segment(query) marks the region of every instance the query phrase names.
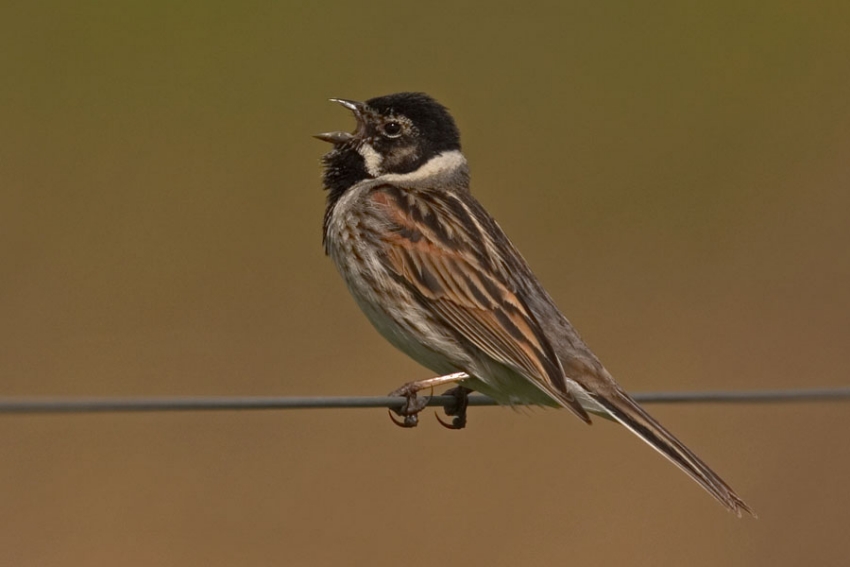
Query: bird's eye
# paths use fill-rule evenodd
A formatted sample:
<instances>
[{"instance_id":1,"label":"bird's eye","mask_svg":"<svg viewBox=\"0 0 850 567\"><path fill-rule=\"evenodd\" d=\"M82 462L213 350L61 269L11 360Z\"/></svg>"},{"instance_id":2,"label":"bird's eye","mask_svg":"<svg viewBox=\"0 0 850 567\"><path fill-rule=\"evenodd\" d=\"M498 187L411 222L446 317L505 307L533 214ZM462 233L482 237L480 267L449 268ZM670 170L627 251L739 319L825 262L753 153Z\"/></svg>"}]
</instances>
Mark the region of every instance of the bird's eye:
<instances>
[{"instance_id":1,"label":"bird's eye","mask_svg":"<svg viewBox=\"0 0 850 567\"><path fill-rule=\"evenodd\" d=\"M384 135L390 138L394 138L399 137L402 133L402 127L400 123L396 121L390 121L383 126L383 131Z\"/></svg>"}]
</instances>

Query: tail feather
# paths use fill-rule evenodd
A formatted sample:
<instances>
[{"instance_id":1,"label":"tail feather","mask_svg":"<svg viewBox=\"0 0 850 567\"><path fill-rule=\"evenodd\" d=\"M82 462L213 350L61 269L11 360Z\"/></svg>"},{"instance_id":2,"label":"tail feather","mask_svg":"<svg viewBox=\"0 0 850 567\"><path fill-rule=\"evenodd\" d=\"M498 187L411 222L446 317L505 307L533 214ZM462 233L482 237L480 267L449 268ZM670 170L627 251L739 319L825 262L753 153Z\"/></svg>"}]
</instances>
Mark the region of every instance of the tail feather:
<instances>
[{"instance_id":1,"label":"tail feather","mask_svg":"<svg viewBox=\"0 0 850 567\"><path fill-rule=\"evenodd\" d=\"M714 472L698 457L645 411L624 391L618 389L612 396L594 396L595 401L604 407L612 417L655 449L687 474L728 509L739 517L745 512L756 518L755 513L734 491L729 485Z\"/></svg>"}]
</instances>

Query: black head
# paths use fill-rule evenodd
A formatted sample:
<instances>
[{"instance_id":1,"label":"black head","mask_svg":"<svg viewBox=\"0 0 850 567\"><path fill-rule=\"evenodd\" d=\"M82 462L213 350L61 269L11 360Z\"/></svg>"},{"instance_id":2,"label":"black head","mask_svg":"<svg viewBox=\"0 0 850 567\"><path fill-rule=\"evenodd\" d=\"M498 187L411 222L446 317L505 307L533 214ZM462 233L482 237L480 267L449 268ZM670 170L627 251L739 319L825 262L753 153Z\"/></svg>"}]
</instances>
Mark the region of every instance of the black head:
<instances>
[{"instance_id":1,"label":"black head","mask_svg":"<svg viewBox=\"0 0 850 567\"><path fill-rule=\"evenodd\" d=\"M355 132L332 132L318 135L317 138L334 144L334 149L324 157L325 171L325 186L332 192L343 191L358 181L390 173L401 174L413 172L434 157L444 152L461 149L459 133L454 121L446 108L425 93L398 93L370 99L364 103L338 99L330 99L341 104L353 112L357 121Z\"/></svg>"}]
</instances>

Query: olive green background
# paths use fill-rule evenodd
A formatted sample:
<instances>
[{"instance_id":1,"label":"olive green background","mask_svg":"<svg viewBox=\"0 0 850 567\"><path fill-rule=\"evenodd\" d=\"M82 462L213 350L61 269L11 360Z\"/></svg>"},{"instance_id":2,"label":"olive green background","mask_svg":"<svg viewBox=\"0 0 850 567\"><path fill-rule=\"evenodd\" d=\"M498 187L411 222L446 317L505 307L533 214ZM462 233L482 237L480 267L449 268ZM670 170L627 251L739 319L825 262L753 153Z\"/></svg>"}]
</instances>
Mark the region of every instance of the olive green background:
<instances>
[{"instance_id":1,"label":"olive green background","mask_svg":"<svg viewBox=\"0 0 850 567\"><path fill-rule=\"evenodd\" d=\"M403 90L425 90L453 109L472 169L474 192L507 231L553 296L614 375L631 391L796 388L850 384L850 38L846 2L607 3L111 2L5 3L0 21L0 396L292 395L376 395L430 374L384 343L358 311L321 247L320 156L329 148L310 134L354 127L348 112L326 101L330 97L361 99ZM761 516L737 520L662 458L622 429L604 421L587 428L566 412L475 408L466 431L446 432L427 411L418 430L398 430L381 410L212 412L78 416L0 416L0 566L373 565L842 565L850 554L850 404L651 406L650 410L720 472Z\"/></svg>"}]
</instances>

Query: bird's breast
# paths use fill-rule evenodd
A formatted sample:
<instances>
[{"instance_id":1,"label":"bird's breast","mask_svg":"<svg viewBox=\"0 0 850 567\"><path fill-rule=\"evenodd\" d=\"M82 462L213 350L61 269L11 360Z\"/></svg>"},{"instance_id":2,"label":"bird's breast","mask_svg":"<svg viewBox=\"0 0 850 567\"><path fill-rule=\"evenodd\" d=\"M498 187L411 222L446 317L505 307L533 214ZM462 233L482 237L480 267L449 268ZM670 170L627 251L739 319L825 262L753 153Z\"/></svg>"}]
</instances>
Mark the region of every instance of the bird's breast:
<instances>
[{"instance_id":1,"label":"bird's breast","mask_svg":"<svg viewBox=\"0 0 850 567\"><path fill-rule=\"evenodd\" d=\"M457 371L457 364L443 353L453 348L450 338L434 331L433 317L416 301L407 287L399 284L385 256L383 236L388 224L374 209L374 204L369 198L369 190L355 187L340 198L329 213L325 236L327 251L357 304L380 334L397 348L425 366L443 374Z\"/></svg>"}]
</instances>

